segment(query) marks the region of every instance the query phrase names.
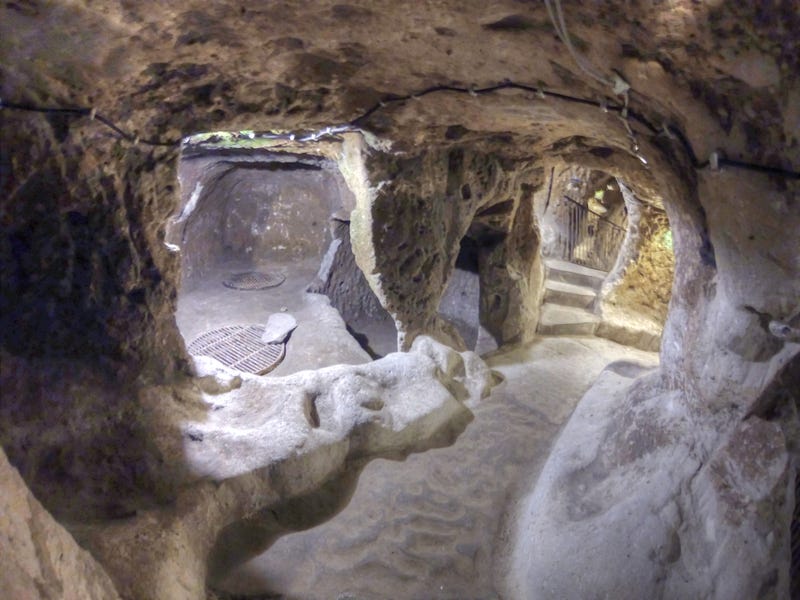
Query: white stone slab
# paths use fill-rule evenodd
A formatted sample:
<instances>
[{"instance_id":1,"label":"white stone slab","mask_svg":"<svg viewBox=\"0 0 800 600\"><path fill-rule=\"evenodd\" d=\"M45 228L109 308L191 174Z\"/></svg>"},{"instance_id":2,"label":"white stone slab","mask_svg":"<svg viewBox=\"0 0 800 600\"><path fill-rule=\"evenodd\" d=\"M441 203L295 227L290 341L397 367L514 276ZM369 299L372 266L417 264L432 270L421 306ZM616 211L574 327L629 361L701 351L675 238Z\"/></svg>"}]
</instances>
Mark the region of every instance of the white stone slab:
<instances>
[{"instance_id":1,"label":"white stone slab","mask_svg":"<svg viewBox=\"0 0 800 600\"><path fill-rule=\"evenodd\" d=\"M287 339L289 335L297 326L297 321L291 314L285 313L273 313L269 318L265 326L265 331L261 338L264 343L282 343Z\"/></svg>"}]
</instances>

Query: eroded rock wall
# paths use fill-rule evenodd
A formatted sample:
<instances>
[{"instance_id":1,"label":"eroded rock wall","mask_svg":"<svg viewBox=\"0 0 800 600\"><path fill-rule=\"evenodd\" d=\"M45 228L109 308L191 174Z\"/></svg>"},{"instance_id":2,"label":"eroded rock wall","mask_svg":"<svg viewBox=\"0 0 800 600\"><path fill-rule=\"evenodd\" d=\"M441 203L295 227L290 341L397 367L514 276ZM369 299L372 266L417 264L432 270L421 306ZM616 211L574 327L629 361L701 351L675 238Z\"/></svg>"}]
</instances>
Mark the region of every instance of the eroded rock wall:
<instances>
[{"instance_id":1,"label":"eroded rock wall","mask_svg":"<svg viewBox=\"0 0 800 600\"><path fill-rule=\"evenodd\" d=\"M601 318L597 331L597 335L628 345L655 351L660 348L661 335L668 310L674 277L674 258L672 233L666 212L659 206L641 201L623 184L622 189L628 214L626 234L614 267L604 282L596 309Z\"/></svg>"},{"instance_id":2,"label":"eroded rock wall","mask_svg":"<svg viewBox=\"0 0 800 600\"><path fill-rule=\"evenodd\" d=\"M797 207L798 190L796 181L773 180L765 176L724 171L703 173L699 182L701 207L695 208L695 219L688 232L681 214L678 227L671 216L676 252L676 286L665 331L664 355L668 359L666 373L681 380L704 403L720 408L732 402L741 407L751 403L774 373L774 361L797 350L796 346L769 333L769 320L789 321L797 313L800 285L796 249L800 243L800 212ZM685 236L690 231L697 236L694 247L684 248Z\"/></svg>"},{"instance_id":3,"label":"eroded rock wall","mask_svg":"<svg viewBox=\"0 0 800 600\"><path fill-rule=\"evenodd\" d=\"M428 151L411 158L373 154L366 163L373 190L354 211L352 224L353 246L356 259L382 303L397 322L399 348L409 348L415 336L423 333L433 335L463 348L463 342L455 329L438 316L438 307L459 253L462 238L474 227L471 236L479 245L481 277L481 313L490 331L502 339L505 320L514 332L507 340L521 333L516 311L536 311L519 300L521 295L511 279L528 281L537 246L532 214L532 198L524 169L496 154L479 152L456 146ZM498 223L482 227L477 216L481 214L499 216ZM492 259L485 260L492 252L500 252L492 271Z\"/></svg>"},{"instance_id":4,"label":"eroded rock wall","mask_svg":"<svg viewBox=\"0 0 800 600\"><path fill-rule=\"evenodd\" d=\"M604 301L616 307L637 312L661 325L666 319L674 274L674 257L672 245L672 236L667 215L662 209L641 205L637 226L636 248L627 256L628 260L619 278L604 296Z\"/></svg>"},{"instance_id":5,"label":"eroded rock wall","mask_svg":"<svg viewBox=\"0 0 800 600\"><path fill-rule=\"evenodd\" d=\"M178 261L162 243L162 227L175 208L177 146L155 149L135 141L139 137L175 142L196 131L317 128L358 119L375 148L354 219L354 248L370 284L400 325L403 348L423 331L455 340L436 318L440 294L452 269L459 242L481 208L479 190L494 198L499 222L525 208L515 200L501 208L517 192L488 193L493 184L470 179L493 162L479 140L488 137L520 161L554 160L603 170L628 182L639 197L663 196L675 247L675 281L661 348L662 365L657 387L626 396L621 414L645 405L640 421L624 419L599 434L607 448L622 448L641 431L664 445L634 444L626 465L653 464L676 475L662 486L668 495L694 488L700 501L685 505L690 524L713 522L725 539L736 539L736 525L717 519L714 474L684 472L679 465L728 463L734 486L766 488L780 480L783 446L771 425L741 425L745 412L762 397L761 391L797 351L795 338L770 334L772 322L797 324L797 179L723 165L719 173L703 165L713 150L738 161L791 171L798 169L798 18L795 2L705 3L683 0L666 3L560 2L575 48L603 77L590 76L558 37L543 3L441 1L408 8L403 2L322 1L257 7L145 1L133 3L7 3L0 7L0 95L2 99L2 346L21 360L86 359L128 379L165 380L182 371L183 348L173 320ZM600 528L580 542L598 549L582 566L584 572L614 574L597 560L630 550L630 543ZM704 532L688 524L678 535L687 555L722 577L723 569L702 549ZM142 402L117 382L105 406L92 407L99 419L123 416ZM7 431L35 420L37 406L3 394L4 408L32 411L3 422ZM12 111L7 104L86 107L82 117ZM758 438L764 473L750 472L735 444ZM631 84L628 120L620 119L622 100L603 80L615 71ZM51 420L44 418L42 428L24 436L36 451L50 447ZM664 527L650 543L666 547L663 560L674 564L674 532ZM644 507L662 491L624 488L632 503ZM83 404L73 396L62 404L68 423L80 423ZM748 569L724 571L731 586L749 592ZM503 279L513 252L500 249L488 259ZM165 554L182 547L172 537L153 534L153 546ZM79 390L83 369L64 369L63 385ZM166 567L163 581L202 593L198 579L179 582ZM112 121L131 134L123 143L93 115ZM684 422L673 437L659 435L676 423L658 420L671 411ZM561 567L526 554L531 573ZM454 143L463 151L464 174L450 168ZM478 93L508 78L528 87ZM253 488L232 486L226 500L246 498ZM70 449L87 437L75 430L60 447ZM604 485L619 493L613 464ZM167 386L155 394L155 405L173 397ZM19 368L17 386L37 381ZM497 227L497 242L513 228L510 221ZM452 89L415 95L438 84ZM492 327L502 337L502 314ZM202 573L201 559L186 573ZM107 384L86 379L97 392ZM156 518L151 531L165 530Z\"/></svg>"},{"instance_id":6,"label":"eroded rock wall","mask_svg":"<svg viewBox=\"0 0 800 600\"><path fill-rule=\"evenodd\" d=\"M544 290L543 284L544 272L540 250L539 229L534 216L533 199L534 185L523 183L514 202L498 205L497 209L490 208L478 214L472 226L473 235L485 241L479 252L480 280L481 284L480 309L481 322L499 343L518 343L529 341L534 336L539 315L539 308ZM498 236L496 227L503 222L504 218L509 231ZM510 213L503 216L501 207Z\"/></svg>"},{"instance_id":7,"label":"eroded rock wall","mask_svg":"<svg viewBox=\"0 0 800 600\"><path fill-rule=\"evenodd\" d=\"M586 597L599 589L617 598L722 598L789 597L789 534L796 476L792 455L796 449L797 410L791 399L768 419L753 416L740 421L697 409L696 402L679 391L660 388L657 374L634 381L638 369L634 364L611 364L580 403L553 450L537 484L523 504L509 581L511 598Z\"/></svg>"},{"instance_id":8,"label":"eroded rock wall","mask_svg":"<svg viewBox=\"0 0 800 600\"><path fill-rule=\"evenodd\" d=\"M40 598L44 600L80 600L86 598L101 600L111 600L120 598L111 579L105 571L86 550L80 548L72 537L42 506L31 493L20 475L8 461L4 452L0 448L0 482L3 492L0 500L0 589L7 598Z\"/></svg>"},{"instance_id":9,"label":"eroded rock wall","mask_svg":"<svg viewBox=\"0 0 800 600\"><path fill-rule=\"evenodd\" d=\"M356 263L351 244L349 222L333 220L331 226L333 239L326 252L317 278L309 287L310 292L326 294L331 300L331 304L339 311L346 323L362 319L381 319L387 315Z\"/></svg>"},{"instance_id":10,"label":"eroded rock wall","mask_svg":"<svg viewBox=\"0 0 800 600\"><path fill-rule=\"evenodd\" d=\"M520 513L520 523L510 581L514 596L545 598L585 594L598 587L618 597L707 597L716 598L789 597L788 542L796 474L797 414L796 380L799 344L770 334L770 320L790 320L796 311L798 266L787 259L797 246L796 184L727 172L701 174L697 203L687 202L692 195L677 195L666 204L675 238L676 278L662 346L662 369L646 378L632 381L624 366L613 366L581 402ZM753 208L764 198L772 198L767 210ZM617 551L598 553L594 543ZM574 566L593 564L591 574ZM762 250L751 254L746 243L754 244Z\"/></svg>"},{"instance_id":11,"label":"eroded rock wall","mask_svg":"<svg viewBox=\"0 0 800 600\"><path fill-rule=\"evenodd\" d=\"M11 158L2 196L3 234L2 305L0 313L3 346L15 354L98 360L133 377L146 367L152 375L167 376L179 369L183 346L174 323L175 287L178 259L163 245L163 225L175 206L177 191L175 173L177 153L171 150L133 148L107 137L87 143L80 124L72 131L68 120L31 115L4 115L4 129L15 133L4 137L4 145Z\"/></svg>"},{"instance_id":12,"label":"eroded rock wall","mask_svg":"<svg viewBox=\"0 0 800 600\"><path fill-rule=\"evenodd\" d=\"M321 258L329 240L329 220L332 214L345 215L352 204L352 196L334 162L320 155L285 152L271 152L262 148L253 150L218 145L204 151L197 149L198 142L190 140L185 146L179 169L181 192L180 204L167 224L167 241L180 250L184 283L201 277L222 262L238 263L240 269L249 265L254 268L274 262L298 261Z\"/></svg>"}]
</instances>

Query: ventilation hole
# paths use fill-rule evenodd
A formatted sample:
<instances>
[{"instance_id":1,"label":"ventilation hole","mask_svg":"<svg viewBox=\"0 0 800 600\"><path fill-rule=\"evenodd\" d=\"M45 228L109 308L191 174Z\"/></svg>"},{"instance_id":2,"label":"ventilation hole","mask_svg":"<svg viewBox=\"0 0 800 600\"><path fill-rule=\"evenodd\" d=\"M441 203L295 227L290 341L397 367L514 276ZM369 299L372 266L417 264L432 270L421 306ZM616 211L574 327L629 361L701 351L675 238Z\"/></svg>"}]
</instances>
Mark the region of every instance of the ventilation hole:
<instances>
[{"instance_id":1,"label":"ventilation hole","mask_svg":"<svg viewBox=\"0 0 800 600\"><path fill-rule=\"evenodd\" d=\"M316 393L306 393L304 400L304 406L306 418L310 425L314 428L318 428L320 425L320 419L316 403L318 396Z\"/></svg>"},{"instance_id":2,"label":"ventilation hole","mask_svg":"<svg viewBox=\"0 0 800 600\"><path fill-rule=\"evenodd\" d=\"M536 24L526 16L517 14L513 14L504 17L497 21L483 25L484 29L495 31L523 31L535 28Z\"/></svg>"},{"instance_id":3,"label":"ventilation hole","mask_svg":"<svg viewBox=\"0 0 800 600\"><path fill-rule=\"evenodd\" d=\"M244 372L259 375L266 374L280 364L285 354L285 344L267 344L261 341L265 326L255 325L249 326L228 326L216 329L203 333L189 344L188 349L189 353L195 356L209 356L229 367Z\"/></svg>"},{"instance_id":4,"label":"ventilation hole","mask_svg":"<svg viewBox=\"0 0 800 600\"><path fill-rule=\"evenodd\" d=\"M363 401L361 404L362 407L368 410L375 411L379 411L383 409L385 404L383 400L379 398L373 398Z\"/></svg>"},{"instance_id":5,"label":"ventilation hole","mask_svg":"<svg viewBox=\"0 0 800 600\"><path fill-rule=\"evenodd\" d=\"M234 274L222 282L226 287L239 290L260 290L278 286L285 280L285 276L279 273L263 272L254 271Z\"/></svg>"}]
</instances>

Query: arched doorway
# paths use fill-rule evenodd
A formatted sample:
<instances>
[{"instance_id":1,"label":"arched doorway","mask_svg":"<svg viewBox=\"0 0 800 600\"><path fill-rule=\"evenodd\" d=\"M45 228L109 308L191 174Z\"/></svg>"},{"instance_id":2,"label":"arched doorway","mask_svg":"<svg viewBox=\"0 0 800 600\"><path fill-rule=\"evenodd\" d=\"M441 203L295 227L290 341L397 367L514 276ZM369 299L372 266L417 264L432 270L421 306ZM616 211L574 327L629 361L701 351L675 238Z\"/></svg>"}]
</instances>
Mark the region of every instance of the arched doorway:
<instances>
[{"instance_id":1,"label":"arched doorway","mask_svg":"<svg viewBox=\"0 0 800 600\"><path fill-rule=\"evenodd\" d=\"M249 136L225 132L187 137L179 166L181 202L167 229L167 245L181 257L181 273L176 320L191 355L214 358L228 367L250 373L284 375L309 368L366 362L386 351L375 340L396 338L394 326L353 260L349 234L349 218L354 202L353 195L342 175L334 152L326 153L309 141L284 149L248 146Z\"/></svg>"},{"instance_id":2,"label":"arched doorway","mask_svg":"<svg viewBox=\"0 0 800 600\"><path fill-rule=\"evenodd\" d=\"M639 198L624 182L608 172L571 164L551 169L547 195L540 202L538 209L542 232L542 250L546 271L545 290L538 333L553 335L598 335L647 350L657 350L669 302L674 269L671 232L667 216L658 198Z\"/></svg>"}]
</instances>

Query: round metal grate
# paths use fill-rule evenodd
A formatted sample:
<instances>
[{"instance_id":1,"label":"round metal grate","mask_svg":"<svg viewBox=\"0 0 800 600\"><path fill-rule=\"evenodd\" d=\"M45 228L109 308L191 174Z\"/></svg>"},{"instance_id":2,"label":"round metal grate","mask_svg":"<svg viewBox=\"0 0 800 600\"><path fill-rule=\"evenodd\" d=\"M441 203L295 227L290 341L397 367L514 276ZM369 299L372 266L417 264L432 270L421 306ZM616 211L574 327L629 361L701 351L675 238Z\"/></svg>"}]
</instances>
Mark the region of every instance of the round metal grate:
<instances>
[{"instance_id":1,"label":"round metal grate","mask_svg":"<svg viewBox=\"0 0 800 600\"><path fill-rule=\"evenodd\" d=\"M278 286L285 280L285 276L279 273L254 271L234 274L227 278L223 283L226 287L239 290L260 290Z\"/></svg>"},{"instance_id":2,"label":"round metal grate","mask_svg":"<svg viewBox=\"0 0 800 600\"><path fill-rule=\"evenodd\" d=\"M260 340L264 332L264 326L256 325L222 327L203 333L189 344L188 349L190 354L198 356L209 356L232 368L245 372L260 375L266 374L277 366L285 356L285 344L266 344Z\"/></svg>"}]
</instances>

